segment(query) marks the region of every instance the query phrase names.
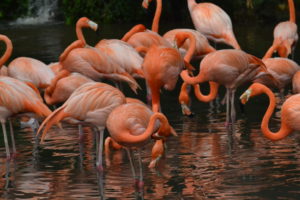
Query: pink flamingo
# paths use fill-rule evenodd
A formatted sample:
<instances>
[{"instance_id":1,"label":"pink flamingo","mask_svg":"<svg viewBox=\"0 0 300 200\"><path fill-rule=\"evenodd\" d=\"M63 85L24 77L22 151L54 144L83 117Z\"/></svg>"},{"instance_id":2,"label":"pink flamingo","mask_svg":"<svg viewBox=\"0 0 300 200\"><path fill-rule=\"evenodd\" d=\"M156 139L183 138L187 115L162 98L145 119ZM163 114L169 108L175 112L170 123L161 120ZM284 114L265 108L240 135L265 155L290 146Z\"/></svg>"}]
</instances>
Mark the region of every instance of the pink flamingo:
<instances>
[{"instance_id":1,"label":"pink flamingo","mask_svg":"<svg viewBox=\"0 0 300 200\"><path fill-rule=\"evenodd\" d=\"M38 88L44 89L48 87L50 85L51 81L55 76L54 72L44 63L36 59L27 57L19 57L11 61L11 62L8 66L8 75L12 77L23 81L32 83L33 84ZM77 38L83 42L86 46L86 42L83 36L82 29L84 27L88 27L96 31L97 29L97 24L85 17L81 17L77 22L76 26L76 30Z\"/></svg>"},{"instance_id":2,"label":"pink flamingo","mask_svg":"<svg viewBox=\"0 0 300 200\"><path fill-rule=\"evenodd\" d=\"M261 83L271 88L275 87L279 89L281 96L282 100L283 98L284 92L284 88L293 81L292 80L292 79L295 73L300 69L299 65L295 62L287 58L275 57L277 58L273 58L263 59L263 61L266 66L268 73L272 75L272 77L268 76L262 76L257 79L253 81L256 82ZM276 82L274 82L274 77L276 80Z\"/></svg>"},{"instance_id":3,"label":"pink flamingo","mask_svg":"<svg viewBox=\"0 0 300 200\"><path fill-rule=\"evenodd\" d=\"M16 153L16 148L14 138L14 134L12 124L9 118L14 116L20 113L25 113L25 116L29 116L33 113L40 117L46 117L51 114L50 109L44 104L42 99L38 92L23 82L13 78L5 76L0 76L0 104L1 110L0 115L0 119L4 136L4 139L7 159L10 159L10 153L5 124L8 118L9 119L10 131L13 148L13 158Z\"/></svg>"},{"instance_id":4,"label":"pink flamingo","mask_svg":"<svg viewBox=\"0 0 300 200\"><path fill-rule=\"evenodd\" d=\"M199 59L205 55L211 52L214 52L215 50L209 43L207 39L204 35L197 31L192 29L180 28L182 29L173 29L167 32L163 35L163 39L164 37L171 45L174 41L175 35L180 32L189 32L193 34L196 40L196 44L195 51L193 55L193 59ZM181 54L184 55L185 55L188 50L190 44L190 40L186 40L179 50L180 50Z\"/></svg>"},{"instance_id":5,"label":"pink flamingo","mask_svg":"<svg viewBox=\"0 0 300 200\"><path fill-rule=\"evenodd\" d=\"M222 42L235 48L236 49L241 49L234 35L232 27L232 23L230 18L226 12L216 5L211 3L199 3L197 4L195 0L187 0L188 4L189 11L193 22L196 29L198 31L204 35L209 39L215 42Z\"/></svg>"},{"instance_id":6,"label":"pink flamingo","mask_svg":"<svg viewBox=\"0 0 300 200\"><path fill-rule=\"evenodd\" d=\"M144 59L143 65L144 75L148 86L149 86L152 96L152 110L157 113L160 109L160 88L163 87L168 90L172 90L176 85L177 80L180 73L183 68L184 62L188 68L189 67L188 63L184 61L185 60L189 60L193 54L195 49L195 39L192 33L186 32L179 32L175 37L177 46L180 47L184 42L187 38L192 41L188 52L185 56L184 60L182 58L178 50L174 48L170 48L166 47L153 45L148 51Z\"/></svg>"},{"instance_id":7,"label":"pink flamingo","mask_svg":"<svg viewBox=\"0 0 300 200\"><path fill-rule=\"evenodd\" d=\"M272 132L269 128L269 121L276 106L276 99L274 93L267 87L259 83L253 83L240 97L242 103L246 103L250 97L256 96L262 94L266 94L269 98L269 105L261 123L261 129L264 136L273 141L279 140L284 138L294 131L300 130L300 119L299 115L300 111L300 104L299 106L300 99L300 95L298 94L290 96L283 104L281 110L281 125L280 130L276 132Z\"/></svg>"},{"instance_id":8,"label":"pink flamingo","mask_svg":"<svg viewBox=\"0 0 300 200\"><path fill-rule=\"evenodd\" d=\"M294 52L294 49L298 40L297 26L296 22L295 11L294 1L292 0L288 0L289 9L290 17L289 21L279 22L281 23L277 24L275 28L273 33L274 37L273 43L266 53L265 58L272 57L272 54L276 51L277 51L280 57L288 57L291 52Z\"/></svg>"},{"instance_id":9,"label":"pink flamingo","mask_svg":"<svg viewBox=\"0 0 300 200\"><path fill-rule=\"evenodd\" d=\"M227 90L226 95L226 104L227 108L226 123L227 126L230 122L234 123L235 119L234 95L237 87L246 82L248 82L256 78L259 72L267 73L267 70L263 62L259 59L255 57L240 50L228 49L226 50L221 50L211 53L204 57L201 63L199 68L200 70L199 74L194 77L190 77L187 70L181 71L181 76L186 83L193 85L204 82L209 81L210 87L210 94L205 96L199 90L199 86L195 87L195 94L199 100L203 101L208 102L214 99L217 94L218 88L220 84L225 86Z\"/></svg>"},{"instance_id":10,"label":"pink flamingo","mask_svg":"<svg viewBox=\"0 0 300 200\"><path fill-rule=\"evenodd\" d=\"M44 128L41 139L44 140L46 134L49 129L53 124L57 123L66 118L72 118L79 121L78 123L91 125L97 128L98 132L98 137L97 141L98 145L97 158L97 167L102 171L102 159L103 137L104 130L107 117L110 112L116 107L121 104L125 103L125 97L121 91L116 88L104 83L96 82L88 82L83 85L75 90L64 104L56 110L44 120L39 129L37 134L41 133L43 128Z\"/></svg>"},{"instance_id":11,"label":"pink flamingo","mask_svg":"<svg viewBox=\"0 0 300 200\"><path fill-rule=\"evenodd\" d=\"M143 187L142 168L142 163L140 155L140 148L150 141L151 137L154 135L159 138L164 138L172 134L177 135L173 128L170 125L167 119L163 114L158 112L154 113L146 106L142 104L138 103L127 103L129 104L124 104L117 107L110 113L107 119L106 125L112 139L116 142L124 147L126 147L131 165L132 172L135 179L137 179L132 160L131 153L131 149L138 149L138 153L140 173L139 179L136 183L138 187Z\"/></svg>"}]
</instances>

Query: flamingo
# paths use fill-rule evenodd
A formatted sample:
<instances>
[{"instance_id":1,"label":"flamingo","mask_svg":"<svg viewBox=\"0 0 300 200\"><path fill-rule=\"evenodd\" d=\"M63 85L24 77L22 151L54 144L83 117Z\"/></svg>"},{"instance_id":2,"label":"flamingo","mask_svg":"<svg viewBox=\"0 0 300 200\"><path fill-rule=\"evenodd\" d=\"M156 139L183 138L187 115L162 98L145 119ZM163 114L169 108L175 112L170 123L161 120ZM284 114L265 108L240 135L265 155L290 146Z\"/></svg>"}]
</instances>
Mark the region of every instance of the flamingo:
<instances>
[{"instance_id":1,"label":"flamingo","mask_svg":"<svg viewBox=\"0 0 300 200\"><path fill-rule=\"evenodd\" d=\"M41 89L45 89L46 88L50 85L51 81L55 76L54 72L44 63L36 59L27 57L19 57L11 61L11 62L8 66L8 75L14 78L27 82L34 84L37 88ZM97 24L94 22L85 17L82 17L77 21L76 26L76 30L77 38L83 42L86 46L86 42L83 36L82 29L84 27L88 27L96 31L97 29Z\"/></svg>"},{"instance_id":2,"label":"flamingo","mask_svg":"<svg viewBox=\"0 0 300 200\"><path fill-rule=\"evenodd\" d=\"M297 71L294 75L292 81L292 85L294 95L295 94L300 93L300 71Z\"/></svg>"},{"instance_id":3,"label":"flamingo","mask_svg":"<svg viewBox=\"0 0 300 200\"><path fill-rule=\"evenodd\" d=\"M168 41L158 34L159 26L159 22L162 10L162 0L156 0L156 9L152 24L152 26L151 30L146 30L142 32L138 32L134 34L130 37L124 38L123 36L124 41L128 43L135 48L143 46L144 47L149 48L153 45L161 45L169 47L172 47L170 43ZM149 3L153 0L143 0L142 5L145 9L148 9Z\"/></svg>"},{"instance_id":4,"label":"flamingo","mask_svg":"<svg viewBox=\"0 0 300 200\"><path fill-rule=\"evenodd\" d=\"M198 31L204 35L209 39L215 42L222 42L226 44L231 46L236 49L241 49L234 35L232 27L232 23L230 18L226 12L216 5L212 3L198 3L194 0L187 0L188 4L188 8L194 25L197 31Z\"/></svg>"},{"instance_id":5,"label":"flamingo","mask_svg":"<svg viewBox=\"0 0 300 200\"><path fill-rule=\"evenodd\" d=\"M68 46L65 50L60 57L59 65L61 65L62 70L58 73L55 79L51 83L48 90L51 94L55 87L58 80L69 75L72 72L77 72L92 79L92 80L97 81L102 78L110 79L118 81L126 81L135 93L139 86L133 77L127 72L125 67L120 65L116 59L107 52L102 52L101 49L92 47L87 48L83 48L83 44L79 39ZM113 51L111 49L107 51Z\"/></svg>"},{"instance_id":6,"label":"flamingo","mask_svg":"<svg viewBox=\"0 0 300 200\"><path fill-rule=\"evenodd\" d=\"M200 70L199 74L194 77L190 77L187 70L182 71L181 74L182 79L187 83L193 85L204 82L209 81L210 87L210 91L209 95L203 96L199 89L199 85L194 88L195 94L199 100L203 101L208 102L216 98L217 92L220 84L225 86L227 90L226 95L226 103L227 107L226 109L227 113L226 118L226 125L230 125L230 122L234 124L235 118L234 95L237 87L244 83L252 80L257 77L258 74L261 75L268 72L263 62L259 59L255 57L240 50L232 49L227 49L225 50L219 50L209 54L205 56L201 63L199 68Z\"/></svg>"},{"instance_id":7,"label":"flamingo","mask_svg":"<svg viewBox=\"0 0 300 200\"><path fill-rule=\"evenodd\" d=\"M280 22L280 23L276 25L275 29L273 34L274 38L272 46L269 48L264 57L267 57L265 58L271 57L274 52L277 51L280 57L288 57L291 52L294 52L295 47L298 40L297 26L296 22L295 11L294 1L292 0L288 0L290 18L289 21Z\"/></svg>"},{"instance_id":8,"label":"flamingo","mask_svg":"<svg viewBox=\"0 0 300 200\"><path fill-rule=\"evenodd\" d=\"M109 113L117 106L125 103L125 96L121 91L114 87L104 83L96 82L88 82L83 85L75 90L64 104L56 110L44 120L39 129L37 134L40 134L42 132L41 140L43 141L49 128L55 123L57 123L66 118L72 118L78 120L79 123L84 124L88 124L96 127L99 133L98 134L99 138L97 141L98 145L97 158L97 162L96 164L99 170L103 170L102 164L103 132L104 134L105 123ZM42 133L43 127L44 129Z\"/></svg>"},{"instance_id":9,"label":"flamingo","mask_svg":"<svg viewBox=\"0 0 300 200\"><path fill-rule=\"evenodd\" d=\"M131 165L131 167L134 178L136 178L135 169L134 171L133 162L131 156L131 149L138 149L138 153L140 173L139 180L137 180L137 186L141 187L143 186L142 169L142 163L139 149L149 142L152 136L154 135L159 138L164 138L169 136L172 134L177 135L173 128L170 125L166 117L161 113L157 112L153 113L147 106L139 103L128 103L119 106L114 109L109 115L106 122L106 125L112 139L116 142L124 147L126 147Z\"/></svg>"},{"instance_id":10,"label":"flamingo","mask_svg":"<svg viewBox=\"0 0 300 200\"><path fill-rule=\"evenodd\" d=\"M285 86L286 86L292 82L292 79L295 73L300 69L299 65L295 62L287 58L277 57L273 58L263 59L263 61L266 66L269 73L270 74L277 80L276 83L268 76L262 76L255 80L254 81L254 82L258 82L263 84L271 88L273 87L277 87L280 91L281 97L283 97L284 91Z\"/></svg>"},{"instance_id":11,"label":"flamingo","mask_svg":"<svg viewBox=\"0 0 300 200\"><path fill-rule=\"evenodd\" d=\"M174 48L170 48L162 46L158 46L154 45L149 49L146 55L142 66L147 84L149 86L152 96L152 110L157 113L160 109L160 88L163 86L165 89L170 90L174 89L179 75L183 68L184 63L189 68L189 64L183 60L190 60L190 59L193 54L195 49L195 39L192 33L186 32L179 32L175 37L177 46L180 47L188 37L192 41L188 52L182 60L182 58L178 50Z\"/></svg>"},{"instance_id":12,"label":"flamingo","mask_svg":"<svg viewBox=\"0 0 300 200\"><path fill-rule=\"evenodd\" d=\"M152 150L151 160L148 167L150 168L154 168L161 157L163 156L164 152L164 148L165 140L157 138L153 147ZM125 148L112 139L114 138L108 136L105 140L104 147L105 145L105 151L106 165L109 166L110 166L110 158L109 160L110 154L110 149L121 150L119 149ZM145 106L145 104L141 101L138 99L134 98L126 97L126 103L131 103L140 104Z\"/></svg>"},{"instance_id":13,"label":"flamingo","mask_svg":"<svg viewBox=\"0 0 300 200\"><path fill-rule=\"evenodd\" d=\"M267 87L262 84L258 83L254 83L241 95L240 99L244 104L248 101L250 97L256 96L262 94L266 94L269 98L269 105L261 123L261 130L265 137L269 139L274 141L279 140L284 138L294 131L300 130L300 119L299 115L300 111L300 104L299 106L300 99L300 95L298 94L290 96L283 104L281 110L281 125L280 130L276 132L272 132L269 128L269 121L274 110L276 105L276 99L274 93Z\"/></svg>"},{"instance_id":14,"label":"flamingo","mask_svg":"<svg viewBox=\"0 0 300 200\"><path fill-rule=\"evenodd\" d=\"M13 78L5 76L0 76L0 104L1 110L0 115L0 119L4 136L4 139L7 159L10 159L10 153L5 124L8 118L9 119L11 138L12 138L13 152L15 156L16 150L14 139L14 134L10 118L20 113L29 113L24 115L28 116L31 113L35 114L40 117L46 117L51 114L51 110L43 103L43 100L36 89L34 89L23 82Z\"/></svg>"},{"instance_id":15,"label":"flamingo","mask_svg":"<svg viewBox=\"0 0 300 200\"><path fill-rule=\"evenodd\" d=\"M177 29L173 29L165 33L163 36L171 45L174 40L175 36L178 32L189 32L193 34L196 40L196 46L195 51L193 57L193 59L199 59L208 53L216 51L209 43L207 39L204 35L197 31L192 29L183 28L179 28ZM181 54L184 55L185 55L189 47L189 40L186 40L185 42L180 49Z\"/></svg>"}]
</instances>

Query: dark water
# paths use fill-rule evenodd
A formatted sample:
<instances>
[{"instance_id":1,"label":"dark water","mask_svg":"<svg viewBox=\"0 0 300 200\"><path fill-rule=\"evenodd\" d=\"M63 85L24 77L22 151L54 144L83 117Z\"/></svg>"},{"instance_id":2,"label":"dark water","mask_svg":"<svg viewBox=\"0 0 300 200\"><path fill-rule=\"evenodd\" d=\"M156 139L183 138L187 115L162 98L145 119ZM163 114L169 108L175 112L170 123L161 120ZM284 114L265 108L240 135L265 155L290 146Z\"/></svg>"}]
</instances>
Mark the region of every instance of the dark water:
<instances>
[{"instance_id":1,"label":"dark water","mask_svg":"<svg viewBox=\"0 0 300 200\"><path fill-rule=\"evenodd\" d=\"M95 152L94 135L88 127L84 129L86 137L83 144L78 143L77 128L64 124L64 130L52 129L45 143L37 146L32 131L20 128L18 122L15 122L18 156L14 161L6 162L5 150L2 134L0 140L0 193L1 199L100 199L179 199L300 199L300 137L295 133L278 142L272 142L264 138L260 130L260 122L268 104L268 99L264 96L253 98L246 106L243 114L237 105L237 120L235 132L227 130L224 125L225 119L225 106L219 104L225 93L221 89L219 99L209 104L199 102L192 96L193 100L192 109L195 113L194 118L183 117L177 100L179 89L179 84L175 91L162 91L162 109L179 135L168 140L166 156L162 160L156 169L147 169L151 156L151 148L153 144L149 144L142 150L142 157L145 183L143 193L137 191L134 187L129 162L125 151L115 151L111 157L111 167L105 167L103 176L98 174L95 168ZM0 27L0 33L5 34L11 38L14 46L12 58L20 56L28 56L36 58L48 63L56 61L58 57L65 47L75 39L75 28L61 23L55 23L36 26L10 26L3 23ZM259 57L262 56L272 42L273 26L240 24L234 27L237 38L244 50ZM100 25L100 36L89 30L83 31L89 44L93 45L102 38L120 38L132 25ZM278 109L269 126L275 131L280 127ZM137 97L144 100L146 95L141 91ZM239 96L246 88L245 86L237 91ZM131 91L127 91L128 96L134 96ZM167 26L162 26L162 30L168 30Z\"/></svg>"}]
</instances>

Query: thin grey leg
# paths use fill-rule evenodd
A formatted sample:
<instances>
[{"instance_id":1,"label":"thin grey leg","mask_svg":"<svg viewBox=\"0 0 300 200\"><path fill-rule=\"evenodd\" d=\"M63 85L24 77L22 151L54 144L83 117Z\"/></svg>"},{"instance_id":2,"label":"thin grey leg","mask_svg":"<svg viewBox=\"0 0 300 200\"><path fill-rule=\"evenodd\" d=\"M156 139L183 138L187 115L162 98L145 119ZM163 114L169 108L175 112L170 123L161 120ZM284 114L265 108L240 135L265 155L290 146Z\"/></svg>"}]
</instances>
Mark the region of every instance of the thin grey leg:
<instances>
[{"instance_id":1,"label":"thin grey leg","mask_svg":"<svg viewBox=\"0 0 300 200\"><path fill-rule=\"evenodd\" d=\"M98 154L97 161L96 166L97 164L98 169L102 171L103 169L102 160L103 144L104 130L102 129L98 129L99 134L98 143L99 147L98 148Z\"/></svg>"},{"instance_id":2,"label":"thin grey leg","mask_svg":"<svg viewBox=\"0 0 300 200\"><path fill-rule=\"evenodd\" d=\"M16 147L15 143L14 132L12 124L12 120L10 119L9 118L9 122L10 132L11 138L13 150L13 154L16 154Z\"/></svg>"},{"instance_id":3,"label":"thin grey leg","mask_svg":"<svg viewBox=\"0 0 300 200\"><path fill-rule=\"evenodd\" d=\"M227 89L226 94L226 126L228 126L230 122L230 91L231 90Z\"/></svg>"},{"instance_id":4,"label":"thin grey leg","mask_svg":"<svg viewBox=\"0 0 300 200\"><path fill-rule=\"evenodd\" d=\"M131 150L127 148L125 148L128 156L131 168L133 178L136 179L136 174L134 164L133 165L133 160L131 154Z\"/></svg>"},{"instance_id":5,"label":"thin grey leg","mask_svg":"<svg viewBox=\"0 0 300 200\"><path fill-rule=\"evenodd\" d=\"M6 152L7 159L10 159L10 154L9 145L8 141L6 128L5 125L5 121L1 121L2 128L4 137L4 140Z\"/></svg>"},{"instance_id":6,"label":"thin grey leg","mask_svg":"<svg viewBox=\"0 0 300 200\"><path fill-rule=\"evenodd\" d=\"M236 117L235 104L234 105L235 101L235 90L232 90L231 93L231 101L230 99L231 103L231 121L233 125L235 122Z\"/></svg>"}]
</instances>

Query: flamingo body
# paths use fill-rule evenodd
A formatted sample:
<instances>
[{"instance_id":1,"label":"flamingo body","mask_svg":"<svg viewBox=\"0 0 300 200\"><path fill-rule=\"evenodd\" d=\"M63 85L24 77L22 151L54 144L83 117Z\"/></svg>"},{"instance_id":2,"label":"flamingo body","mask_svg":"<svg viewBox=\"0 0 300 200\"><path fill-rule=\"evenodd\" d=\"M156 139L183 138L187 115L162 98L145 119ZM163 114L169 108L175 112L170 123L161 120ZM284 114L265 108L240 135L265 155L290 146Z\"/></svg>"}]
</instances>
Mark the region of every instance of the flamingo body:
<instances>
[{"instance_id":1,"label":"flamingo body","mask_svg":"<svg viewBox=\"0 0 300 200\"><path fill-rule=\"evenodd\" d=\"M264 59L263 61L267 67L267 71L277 80L277 86L274 85L274 81L267 76L264 76L257 79L253 82L258 82L263 84L269 87L276 87L280 90L284 89L284 87L292 82L292 79L295 73L300 69L299 65L295 62L287 58L284 58L278 57L276 58L272 58Z\"/></svg>"},{"instance_id":2,"label":"flamingo body","mask_svg":"<svg viewBox=\"0 0 300 200\"><path fill-rule=\"evenodd\" d=\"M127 43L123 41L115 39L112 39L108 40L104 39L97 43L95 47L96 48L100 50L100 51L105 53L116 62L120 66L127 72L132 75L137 75L142 73L141 71L141 67L143 60L143 59L134 48Z\"/></svg>"},{"instance_id":3,"label":"flamingo body","mask_svg":"<svg viewBox=\"0 0 300 200\"><path fill-rule=\"evenodd\" d=\"M36 59L27 57L19 57L15 59L8 65L8 74L9 76L25 82L30 82L38 88L45 88L49 86L51 82L55 75L54 73L47 65L40 61Z\"/></svg>"},{"instance_id":4,"label":"flamingo body","mask_svg":"<svg viewBox=\"0 0 300 200\"><path fill-rule=\"evenodd\" d=\"M234 47L236 49L240 49L239 45L235 38L232 28L232 23L230 18L226 12L216 5L211 3L196 3L195 0L188 0L188 6L191 17L194 25L197 31L198 31L207 37L207 38L217 42L223 42L229 45Z\"/></svg>"}]
</instances>

